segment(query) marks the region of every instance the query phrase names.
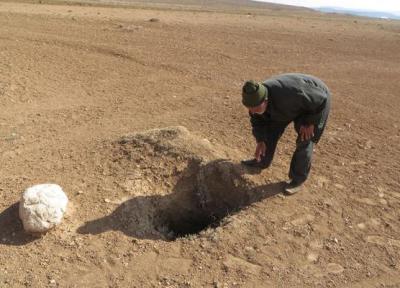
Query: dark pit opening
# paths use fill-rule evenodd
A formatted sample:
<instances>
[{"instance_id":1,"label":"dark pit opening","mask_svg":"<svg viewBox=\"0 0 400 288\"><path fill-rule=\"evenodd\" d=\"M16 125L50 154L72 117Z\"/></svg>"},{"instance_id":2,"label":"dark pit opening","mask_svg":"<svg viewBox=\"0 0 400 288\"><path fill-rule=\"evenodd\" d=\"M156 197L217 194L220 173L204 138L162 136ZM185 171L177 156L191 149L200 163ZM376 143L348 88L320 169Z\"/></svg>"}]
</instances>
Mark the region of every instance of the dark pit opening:
<instances>
[{"instance_id":1,"label":"dark pit opening","mask_svg":"<svg viewBox=\"0 0 400 288\"><path fill-rule=\"evenodd\" d=\"M158 231L165 235L167 239L171 240L201 233L201 232L210 228L215 228L219 226L224 217L220 215L209 214L200 204L196 192L191 191L191 192L186 191L184 194L180 193L174 194L174 197L161 209L156 214L154 225Z\"/></svg>"},{"instance_id":2,"label":"dark pit opening","mask_svg":"<svg viewBox=\"0 0 400 288\"><path fill-rule=\"evenodd\" d=\"M180 178L180 180L175 187L174 192L167 197L161 200L162 204L155 218L155 227L162 227L158 231L164 234L169 239L174 239L190 235L197 234L209 228L216 228L221 225L222 220L228 215L237 211L249 204L249 189L243 185L244 181L241 177L236 164L228 161L212 161L202 165L198 165L198 163L192 163L188 165L189 176Z\"/></svg>"},{"instance_id":3,"label":"dark pit opening","mask_svg":"<svg viewBox=\"0 0 400 288\"><path fill-rule=\"evenodd\" d=\"M172 234L173 239L184 237L191 235L198 234L204 230L206 230L209 228L216 228L220 225L221 219L218 219L210 217L203 217L205 218L194 219L196 218L171 219L167 220L166 224L168 229Z\"/></svg>"}]
</instances>

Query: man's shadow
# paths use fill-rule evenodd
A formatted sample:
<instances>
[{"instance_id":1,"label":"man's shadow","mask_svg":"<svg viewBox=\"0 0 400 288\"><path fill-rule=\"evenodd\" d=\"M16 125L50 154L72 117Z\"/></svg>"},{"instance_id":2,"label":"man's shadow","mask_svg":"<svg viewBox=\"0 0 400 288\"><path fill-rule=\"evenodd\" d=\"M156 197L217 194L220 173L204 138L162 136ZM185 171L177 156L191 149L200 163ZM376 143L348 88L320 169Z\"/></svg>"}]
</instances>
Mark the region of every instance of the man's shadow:
<instances>
[{"instance_id":1,"label":"man's shadow","mask_svg":"<svg viewBox=\"0 0 400 288\"><path fill-rule=\"evenodd\" d=\"M240 181L242 175L260 173L258 169L242 167L242 165L225 160L216 160L203 165L194 161L190 163L174 187L172 193L164 196L139 196L126 201L119 206L109 215L86 223L78 229L78 233L85 234L97 234L112 230L120 231L129 236L142 239L160 239L168 241L185 235L197 233L204 229L218 225L222 219L243 209L254 203L276 195L283 191L284 182L272 183L256 187L247 187L248 182Z\"/></svg>"},{"instance_id":2,"label":"man's shadow","mask_svg":"<svg viewBox=\"0 0 400 288\"><path fill-rule=\"evenodd\" d=\"M5 210L0 213L0 244L7 245L19 246L27 244L38 239L35 235L28 234L24 231L22 223L19 218L18 213L19 206L19 202L16 202Z\"/></svg>"}]
</instances>

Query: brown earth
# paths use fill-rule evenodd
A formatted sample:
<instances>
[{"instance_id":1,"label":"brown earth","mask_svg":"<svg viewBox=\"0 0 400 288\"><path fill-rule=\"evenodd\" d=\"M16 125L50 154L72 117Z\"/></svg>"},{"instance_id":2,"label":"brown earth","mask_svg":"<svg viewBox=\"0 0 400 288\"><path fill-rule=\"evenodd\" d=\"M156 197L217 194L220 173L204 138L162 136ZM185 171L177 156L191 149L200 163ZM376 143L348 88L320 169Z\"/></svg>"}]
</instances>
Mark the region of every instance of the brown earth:
<instances>
[{"instance_id":1,"label":"brown earth","mask_svg":"<svg viewBox=\"0 0 400 288\"><path fill-rule=\"evenodd\" d=\"M266 5L256 11L254 6L234 6L221 2L217 5L155 5L143 9L143 1L135 7L108 7L0 2L0 161L0 287L372 287L400 287L400 127L398 98L400 89L400 22L318 14L304 10L287 10ZM281 141L272 167L258 174L240 167L239 160L252 154L254 147L247 114L240 102L240 89L244 79L262 80L271 75L295 71L316 75L327 83L333 93L333 106L328 129L315 151L312 173L304 192L288 198L281 194L281 182L285 181L295 136L291 126ZM32 185L47 182L62 185L71 201L67 218L58 228L40 237L25 234L17 217L17 203L23 190ZM185 128L159 129L179 125Z\"/></svg>"}]
</instances>

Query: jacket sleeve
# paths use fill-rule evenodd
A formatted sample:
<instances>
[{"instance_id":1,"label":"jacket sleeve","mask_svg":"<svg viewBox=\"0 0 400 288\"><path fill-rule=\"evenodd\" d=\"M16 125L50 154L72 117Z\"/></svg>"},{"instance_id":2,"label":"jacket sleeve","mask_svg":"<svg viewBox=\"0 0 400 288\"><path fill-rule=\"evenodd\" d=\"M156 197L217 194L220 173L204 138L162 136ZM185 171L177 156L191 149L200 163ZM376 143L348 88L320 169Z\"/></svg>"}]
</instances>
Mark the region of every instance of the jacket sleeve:
<instances>
[{"instance_id":1,"label":"jacket sleeve","mask_svg":"<svg viewBox=\"0 0 400 288\"><path fill-rule=\"evenodd\" d=\"M258 143L264 140L264 133L266 124L265 120L262 116L258 115L254 115L250 113L249 112L250 118L250 120L252 128L252 133Z\"/></svg>"},{"instance_id":2,"label":"jacket sleeve","mask_svg":"<svg viewBox=\"0 0 400 288\"><path fill-rule=\"evenodd\" d=\"M304 115L302 117L304 125L305 124L309 124L318 125L319 122L322 116L322 113L326 105L327 99L327 94L322 92L323 91L318 91L318 93L311 93L313 94L303 92L302 90L302 99Z\"/></svg>"}]
</instances>

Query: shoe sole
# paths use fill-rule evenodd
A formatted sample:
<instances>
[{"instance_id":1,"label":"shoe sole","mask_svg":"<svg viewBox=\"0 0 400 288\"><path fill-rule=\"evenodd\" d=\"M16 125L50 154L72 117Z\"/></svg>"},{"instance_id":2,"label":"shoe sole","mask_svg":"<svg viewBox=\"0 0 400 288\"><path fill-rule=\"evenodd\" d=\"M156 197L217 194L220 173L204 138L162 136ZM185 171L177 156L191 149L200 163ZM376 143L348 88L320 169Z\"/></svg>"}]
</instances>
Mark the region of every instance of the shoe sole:
<instances>
[{"instance_id":1,"label":"shoe sole","mask_svg":"<svg viewBox=\"0 0 400 288\"><path fill-rule=\"evenodd\" d=\"M301 191L302 189L302 187L294 187L292 188L285 188L284 190L285 194L289 195L293 195Z\"/></svg>"}]
</instances>

